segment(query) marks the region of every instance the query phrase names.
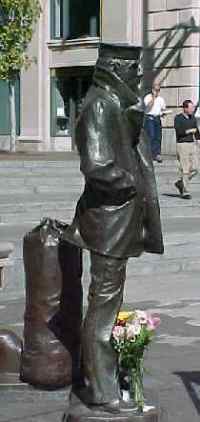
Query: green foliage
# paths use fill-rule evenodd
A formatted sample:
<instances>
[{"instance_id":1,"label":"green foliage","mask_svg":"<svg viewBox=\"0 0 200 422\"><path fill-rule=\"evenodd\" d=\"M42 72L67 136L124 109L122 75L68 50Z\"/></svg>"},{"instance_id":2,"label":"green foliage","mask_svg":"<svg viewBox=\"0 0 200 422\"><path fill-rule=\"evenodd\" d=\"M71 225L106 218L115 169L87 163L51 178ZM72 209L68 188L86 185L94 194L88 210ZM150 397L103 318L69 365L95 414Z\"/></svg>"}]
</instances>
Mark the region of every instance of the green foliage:
<instances>
[{"instance_id":1,"label":"green foliage","mask_svg":"<svg viewBox=\"0 0 200 422\"><path fill-rule=\"evenodd\" d=\"M26 50L28 45L31 40L37 20L41 12L40 1L38 0L0 0L0 79L14 79L21 69L23 67L27 67L31 61L28 56Z\"/></svg>"},{"instance_id":2,"label":"green foliage","mask_svg":"<svg viewBox=\"0 0 200 422\"><path fill-rule=\"evenodd\" d=\"M135 368L137 364L138 359L143 359L144 352L145 350L151 342L154 334L145 327L142 327L142 328L139 335L133 340L127 339L122 340L119 342L114 341L116 340L112 340L112 343L115 349L119 354L119 356L120 366L125 369Z\"/></svg>"}]
</instances>

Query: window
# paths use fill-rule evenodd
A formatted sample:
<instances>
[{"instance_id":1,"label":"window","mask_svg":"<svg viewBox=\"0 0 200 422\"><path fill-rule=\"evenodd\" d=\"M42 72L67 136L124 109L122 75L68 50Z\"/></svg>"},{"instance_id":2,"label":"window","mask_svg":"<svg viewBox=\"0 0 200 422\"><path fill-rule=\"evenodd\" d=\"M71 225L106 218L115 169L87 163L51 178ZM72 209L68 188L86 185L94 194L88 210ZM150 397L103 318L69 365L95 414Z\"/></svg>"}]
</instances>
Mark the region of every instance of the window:
<instances>
[{"instance_id":1,"label":"window","mask_svg":"<svg viewBox=\"0 0 200 422\"><path fill-rule=\"evenodd\" d=\"M83 101L92 81L93 67L77 68L61 68L56 70L52 70L51 81L51 137L60 136L62 137L69 136L73 138L73 134L75 123L82 106Z\"/></svg>"},{"instance_id":2,"label":"window","mask_svg":"<svg viewBox=\"0 0 200 422\"><path fill-rule=\"evenodd\" d=\"M1 97L0 106L0 135L9 135L11 130L10 117L9 93L9 87L8 82L4 80L0 80L0 99ZM17 135L21 134L20 133L20 81L21 80L17 79L15 85L16 114L16 127Z\"/></svg>"},{"instance_id":3,"label":"window","mask_svg":"<svg viewBox=\"0 0 200 422\"><path fill-rule=\"evenodd\" d=\"M51 0L51 39L63 39L67 40L72 39L87 37L98 37L100 30L100 0Z\"/></svg>"}]
</instances>

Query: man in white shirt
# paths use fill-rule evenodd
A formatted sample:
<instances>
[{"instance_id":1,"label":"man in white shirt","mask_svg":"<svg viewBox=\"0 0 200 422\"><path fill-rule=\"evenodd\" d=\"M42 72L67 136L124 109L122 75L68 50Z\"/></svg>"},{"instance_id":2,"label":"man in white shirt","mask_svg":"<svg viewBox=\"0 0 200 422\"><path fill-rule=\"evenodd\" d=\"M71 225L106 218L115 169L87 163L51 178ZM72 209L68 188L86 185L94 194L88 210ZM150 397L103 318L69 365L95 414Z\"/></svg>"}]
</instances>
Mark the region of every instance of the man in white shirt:
<instances>
[{"instance_id":1,"label":"man in white shirt","mask_svg":"<svg viewBox=\"0 0 200 422\"><path fill-rule=\"evenodd\" d=\"M160 95L160 84L154 83L152 87L152 92L148 94L144 97L145 113L145 122L144 127L151 143L152 159L160 163L162 162L161 154L161 150L162 130L161 117L166 109L165 101Z\"/></svg>"}]
</instances>

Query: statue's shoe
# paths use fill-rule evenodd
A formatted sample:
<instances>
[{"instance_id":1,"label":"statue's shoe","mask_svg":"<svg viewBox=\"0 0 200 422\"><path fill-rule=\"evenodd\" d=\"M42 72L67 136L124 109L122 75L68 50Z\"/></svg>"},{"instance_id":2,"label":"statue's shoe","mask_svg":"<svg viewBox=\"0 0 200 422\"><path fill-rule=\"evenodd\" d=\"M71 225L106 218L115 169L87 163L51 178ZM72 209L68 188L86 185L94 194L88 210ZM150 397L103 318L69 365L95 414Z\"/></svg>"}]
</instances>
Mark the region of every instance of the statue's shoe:
<instances>
[{"instance_id":1,"label":"statue's shoe","mask_svg":"<svg viewBox=\"0 0 200 422\"><path fill-rule=\"evenodd\" d=\"M100 411L113 414L132 413L136 414L137 413L138 413L137 407L133 401L126 402L122 400L114 400L107 403L96 406L95 405L95 409L99 409L97 410Z\"/></svg>"},{"instance_id":2,"label":"statue's shoe","mask_svg":"<svg viewBox=\"0 0 200 422\"><path fill-rule=\"evenodd\" d=\"M132 400L126 401L125 401L121 399L113 399L112 401L105 403L98 403L93 401L93 399L90 388L88 387L79 388L73 387L71 393L70 400L73 400L74 395L83 403L88 407L92 409L96 412L112 413L119 414L127 412L132 413L137 413L137 408L135 404Z\"/></svg>"}]
</instances>

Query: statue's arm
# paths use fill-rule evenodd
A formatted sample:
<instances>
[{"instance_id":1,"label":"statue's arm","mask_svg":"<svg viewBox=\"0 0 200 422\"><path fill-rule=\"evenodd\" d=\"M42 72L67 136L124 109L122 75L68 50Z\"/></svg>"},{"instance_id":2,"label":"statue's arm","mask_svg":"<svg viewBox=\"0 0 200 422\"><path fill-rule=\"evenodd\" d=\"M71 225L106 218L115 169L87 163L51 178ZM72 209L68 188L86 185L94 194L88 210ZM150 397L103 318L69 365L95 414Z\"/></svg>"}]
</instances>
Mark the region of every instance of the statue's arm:
<instances>
[{"instance_id":1,"label":"statue's arm","mask_svg":"<svg viewBox=\"0 0 200 422\"><path fill-rule=\"evenodd\" d=\"M137 146L137 150L139 154L140 160L140 166L143 178L144 184L144 186L145 196L151 198L151 199L156 201L156 203L158 202L158 198L157 189L154 170L149 140L148 140L144 131L142 131L141 134L139 142Z\"/></svg>"},{"instance_id":2,"label":"statue's arm","mask_svg":"<svg viewBox=\"0 0 200 422\"><path fill-rule=\"evenodd\" d=\"M152 160L150 147L149 143L143 131L141 135L139 144L137 145L137 149L140 159L140 164L141 172L143 177L144 195L144 229L145 233L144 238L145 246L145 250L151 252L155 252L155 247L157 247L157 252L162 254L164 250L162 234L160 216L160 209L158 200L158 196L153 164Z\"/></svg>"},{"instance_id":3,"label":"statue's arm","mask_svg":"<svg viewBox=\"0 0 200 422\"><path fill-rule=\"evenodd\" d=\"M89 109L84 112L78 124L77 131L78 143L78 147L80 155L80 167L85 177L86 181L95 187L95 189L111 195L117 195L123 193L124 200L127 200L136 193L134 177L127 171L120 167L116 164L115 149L114 145L120 137L120 127L118 123L118 117L116 112L111 108L101 100L92 105Z\"/></svg>"}]
</instances>

